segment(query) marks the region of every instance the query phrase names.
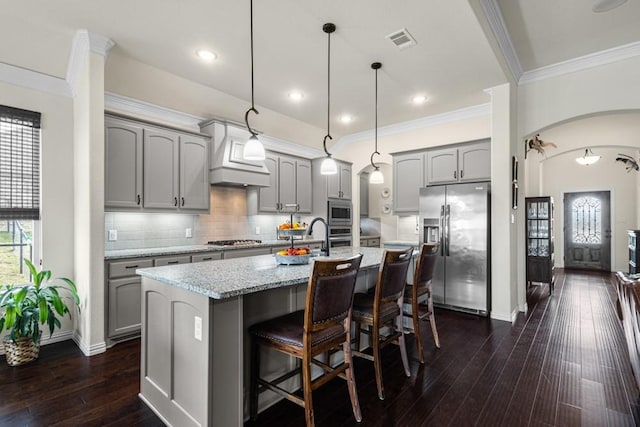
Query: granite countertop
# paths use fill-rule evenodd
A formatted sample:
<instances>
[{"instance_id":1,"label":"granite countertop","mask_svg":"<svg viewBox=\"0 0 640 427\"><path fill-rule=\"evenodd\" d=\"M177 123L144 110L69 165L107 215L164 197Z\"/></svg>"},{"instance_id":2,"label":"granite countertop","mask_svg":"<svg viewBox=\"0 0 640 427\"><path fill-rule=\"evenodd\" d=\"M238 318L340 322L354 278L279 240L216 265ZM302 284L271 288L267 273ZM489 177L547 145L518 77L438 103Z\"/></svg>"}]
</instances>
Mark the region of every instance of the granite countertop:
<instances>
[{"instance_id":1,"label":"granite countertop","mask_svg":"<svg viewBox=\"0 0 640 427\"><path fill-rule=\"evenodd\" d=\"M279 240L268 240L258 244L231 246L203 245L195 245L149 248L128 249L118 250L105 250L105 260L124 259L128 258L169 255L189 254L193 253L208 252L225 251L265 247L284 246L290 243L289 241ZM322 239L308 239L306 240L298 240L294 241L296 245L315 243L322 242Z\"/></svg>"},{"instance_id":2,"label":"granite countertop","mask_svg":"<svg viewBox=\"0 0 640 427\"><path fill-rule=\"evenodd\" d=\"M382 242L384 246L385 245L408 246L418 247L419 243L418 241L408 241L398 240L394 241L392 240L390 241L386 241Z\"/></svg>"},{"instance_id":3,"label":"granite countertop","mask_svg":"<svg viewBox=\"0 0 640 427\"><path fill-rule=\"evenodd\" d=\"M313 259L324 259L328 257L312 258L311 263L304 265L277 265L274 255L264 255L243 258L203 262L201 263L166 266L140 269L135 271L139 275L216 299L223 299L260 291L306 283L310 277ZM379 267L384 249L378 248L362 248L342 247L332 249L330 258L348 257L360 253L364 254L360 270Z\"/></svg>"}]
</instances>

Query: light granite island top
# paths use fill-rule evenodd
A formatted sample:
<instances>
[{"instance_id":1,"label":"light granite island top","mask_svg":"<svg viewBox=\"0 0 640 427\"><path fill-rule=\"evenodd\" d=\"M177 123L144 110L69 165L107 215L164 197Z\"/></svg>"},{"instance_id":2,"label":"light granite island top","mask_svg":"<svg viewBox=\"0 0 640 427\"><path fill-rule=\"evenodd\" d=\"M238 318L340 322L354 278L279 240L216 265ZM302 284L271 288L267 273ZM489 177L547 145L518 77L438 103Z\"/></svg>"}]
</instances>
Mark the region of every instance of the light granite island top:
<instances>
[{"instance_id":1,"label":"light granite island top","mask_svg":"<svg viewBox=\"0 0 640 427\"><path fill-rule=\"evenodd\" d=\"M215 299L223 299L271 289L306 283L310 277L314 260L320 259L350 257L359 253L363 254L360 270L378 268L384 249L368 247L355 248L349 247L332 249L330 257L322 256L312 257L310 263L305 265L277 265L274 255L265 255L234 259L209 261L195 264L187 264L138 269L136 273L145 277Z\"/></svg>"},{"instance_id":2,"label":"light granite island top","mask_svg":"<svg viewBox=\"0 0 640 427\"><path fill-rule=\"evenodd\" d=\"M137 273L142 277L142 319L140 397L167 425L184 426L243 426L248 414L245 405L249 388L249 327L257 322L304 308L307 284L315 261L326 257L314 257L308 265L278 265L273 254L250 257L139 269ZM356 284L356 291L365 291L375 284L384 249L371 247L341 247L332 249L330 258L342 258L362 253L363 257ZM262 374L269 377L278 376L287 371L290 363L279 354L266 354L262 357L263 365ZM265 393L260 400L260 411L282 397ZM301 387L295 377L281 384L290 390Z\"/></svg>"}]
</instances>

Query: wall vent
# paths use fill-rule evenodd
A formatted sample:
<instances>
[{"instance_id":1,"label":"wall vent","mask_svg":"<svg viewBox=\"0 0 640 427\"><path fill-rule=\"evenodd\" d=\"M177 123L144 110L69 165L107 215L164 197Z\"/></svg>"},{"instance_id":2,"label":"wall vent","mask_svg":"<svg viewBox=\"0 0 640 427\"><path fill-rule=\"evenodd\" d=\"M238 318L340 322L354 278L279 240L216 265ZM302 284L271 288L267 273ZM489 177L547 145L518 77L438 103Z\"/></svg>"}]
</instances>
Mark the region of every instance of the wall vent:
<instances>
[{"instance_id":1,"label":"wall vent","mask_svg":"<svg viewBox=\"0 0 640 427\"><path fill-rule=\"evenodd\" d=\"M385 37L390 40L400 49L405 49L412 46L418 44L408 31L408 30L403 28L403 29L393 32Z\"/></svg>"}]
</instances>

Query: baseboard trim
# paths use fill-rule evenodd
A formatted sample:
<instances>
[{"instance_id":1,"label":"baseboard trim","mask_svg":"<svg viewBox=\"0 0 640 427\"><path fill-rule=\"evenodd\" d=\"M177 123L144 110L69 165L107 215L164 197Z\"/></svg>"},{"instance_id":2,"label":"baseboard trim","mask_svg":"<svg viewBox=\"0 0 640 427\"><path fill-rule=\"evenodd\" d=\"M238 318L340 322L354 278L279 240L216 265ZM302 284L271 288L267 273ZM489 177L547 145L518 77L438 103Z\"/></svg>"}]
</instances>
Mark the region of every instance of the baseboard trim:
<instances>
[{"instance_id":1,"label":"baseboard trim","mask_svg":"<svg viewBox=\"0 0 640 427\"><path fill-rule=\"evenodd\" d=\"M491 313L490 318L496 320L514 323L517 317L518 311L519 313L519 309L517 306L510 314L502 313L497 313L493 311Z\"/></svg>"},{"instance_id":2,"label":"baseboard trim","mask_svg":"<svg viewBox=\"0 0 640 427\"><path fill-rule=\"evenodd\" d=\"M170 426L172 425L159 413L159 411L140 393L139 392L138 396L158 417L165 425Z\"/></svg>"},{"instance_id":3,"label":"baseboard trim","mask_svg":"<svg viewBox=\"0 0 640 427\"><path fill-rule=\"evenodd\" d=\"M72 339L81 350L85 356L92 356L106 352L107 347L105 342L103 341L99 343L88 346L85 345L82 340L82 337L74 331Z\"/></svg>"},{"instance_id":4,"label":"baseboard trim","mask_svg":"<svg viewBox=\"0 0 640 427\"><path fill-rule=\"evenodd\" d=\"M68 340L73 339L73 331L61 331L55 332L50 337L47 333L43 331L43 333L41 337L40 344L42 346ZM4 355L4 348L0 345L0 355Z\"/></svg>"}]
</instances>

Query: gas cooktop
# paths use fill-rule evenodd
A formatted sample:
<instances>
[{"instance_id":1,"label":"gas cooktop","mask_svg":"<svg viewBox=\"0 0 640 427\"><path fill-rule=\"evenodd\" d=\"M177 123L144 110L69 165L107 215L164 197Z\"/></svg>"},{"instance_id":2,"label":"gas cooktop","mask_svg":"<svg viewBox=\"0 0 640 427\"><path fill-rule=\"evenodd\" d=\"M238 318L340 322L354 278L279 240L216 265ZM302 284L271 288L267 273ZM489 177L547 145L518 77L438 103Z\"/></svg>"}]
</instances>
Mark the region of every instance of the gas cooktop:
<instances>
[{"instance_id":1,"label":"gas cooktop","mask_svg":"<svg viewBox=\"0 0 640 427\"><path fill-rule=\"evenodd\" d=\"M248 239L246 240L223 240L211 241L207 242L208 245L223 246L248 246L257 245L263 242L260 240L254 240Z\"/></svg>"}]
</instances>

